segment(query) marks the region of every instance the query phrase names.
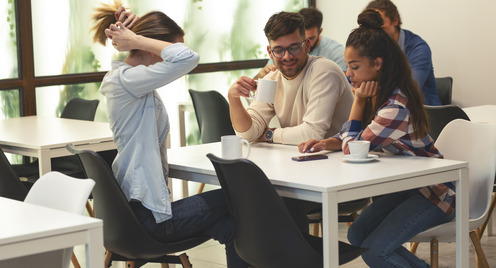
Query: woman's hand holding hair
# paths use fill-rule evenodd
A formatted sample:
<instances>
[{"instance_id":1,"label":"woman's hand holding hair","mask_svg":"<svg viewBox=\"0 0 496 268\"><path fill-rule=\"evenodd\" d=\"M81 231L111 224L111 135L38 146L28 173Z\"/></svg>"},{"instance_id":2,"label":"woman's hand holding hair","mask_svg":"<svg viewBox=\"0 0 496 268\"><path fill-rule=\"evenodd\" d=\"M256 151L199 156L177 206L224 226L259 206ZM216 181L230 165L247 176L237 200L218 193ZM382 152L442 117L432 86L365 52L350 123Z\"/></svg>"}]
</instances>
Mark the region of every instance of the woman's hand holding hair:
<instances>
[{"instance_id":1,"label":"woman's hand holding hair","mask_svg":"<svg viewBox=\"0 0 496 268\"><path fill-rule=\"evenodd\" d=\"M123 26L129 29L130 28L136 23L139 18L137 15L130 11L128 11L122 6L120 6L118 10L115 13L115 15L117 22L122 22Z\"/></svg>"},{"instance_id":2,"label":"woman's hand holding hair","mask_svg":"<svg viewBox=\"0 0 496 268\"><path fill-rule=\"evenodd\" d=\"M133 32L124 26L122 22L118 22L115 24L111 24L109 28L105 30L105 35L112 40L112 44L116 50L121 51L129 51L136 48L133 42L139 37Z\"/></svg>"}]
</instances>

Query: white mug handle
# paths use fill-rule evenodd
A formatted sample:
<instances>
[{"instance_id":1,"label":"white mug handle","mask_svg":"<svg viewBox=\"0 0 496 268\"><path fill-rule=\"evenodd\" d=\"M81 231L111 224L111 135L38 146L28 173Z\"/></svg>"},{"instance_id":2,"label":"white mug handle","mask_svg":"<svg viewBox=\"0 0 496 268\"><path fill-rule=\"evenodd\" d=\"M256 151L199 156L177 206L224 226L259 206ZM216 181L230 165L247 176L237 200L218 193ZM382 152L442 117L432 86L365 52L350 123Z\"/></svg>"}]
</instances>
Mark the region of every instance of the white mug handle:
<instances>
[{"instance_id":1,"label":"white mug handle","mask_svg":"<svg viewBox=\"0 0 496 268\"><path fill-rule=\"evenodd\" d=\"M243 158L248 158L250 154L250 144L247 140L243 139L241 139L241 142L246 144L247 146L247 152L245 157Z\"/></svg>"}]
</instances>

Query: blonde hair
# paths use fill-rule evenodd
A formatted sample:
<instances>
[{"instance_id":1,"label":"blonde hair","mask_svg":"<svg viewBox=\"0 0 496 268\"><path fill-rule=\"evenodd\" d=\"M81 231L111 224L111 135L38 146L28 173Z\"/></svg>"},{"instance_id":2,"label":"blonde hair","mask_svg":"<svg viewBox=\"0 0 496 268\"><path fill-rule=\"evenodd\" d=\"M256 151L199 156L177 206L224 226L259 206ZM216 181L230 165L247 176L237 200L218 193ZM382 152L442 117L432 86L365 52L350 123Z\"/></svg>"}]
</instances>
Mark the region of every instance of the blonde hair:
<instances>
[{"instance_id":1,"label":"blonde hair","mask_svg":"<svg viewBox=\"0 0 496 268\"><path fill-rule=\"evenodd\" d=\"M139 18L135 24L129 29L135 33L135 34L150 38L156 39L173 43L180 37L184 37L184 32L181 27L177 25L174 21L162 12L158 11L152 11ZM91 29L95 31L94 37L94 41L104 45L106 44L107 37L104 30L109 28L111 24L115 24L117 20L115 17L115 13L121 5L121 0L115 0L114 4L103 4L98 8L93 16L96 25Z\"/></svg>"},{"instance_id":2,"label":"blonde hair","mask_svg":"<svg viewBox=\"0 0 496 268\"><path fill-rule=\"evenodd\" d=\"M115 14L119 8L122 4L120 0L114 0L114 4L106 4L102 3L100 6L95 9L95 14L91 17L95 22L95 24L91 30L95 32L92 40L96 43L99 43L103 45L106 45L107 36L105 34L105 29L109 28L111 24L115 24L117 21Z\"/></svg>"}]
</instances>

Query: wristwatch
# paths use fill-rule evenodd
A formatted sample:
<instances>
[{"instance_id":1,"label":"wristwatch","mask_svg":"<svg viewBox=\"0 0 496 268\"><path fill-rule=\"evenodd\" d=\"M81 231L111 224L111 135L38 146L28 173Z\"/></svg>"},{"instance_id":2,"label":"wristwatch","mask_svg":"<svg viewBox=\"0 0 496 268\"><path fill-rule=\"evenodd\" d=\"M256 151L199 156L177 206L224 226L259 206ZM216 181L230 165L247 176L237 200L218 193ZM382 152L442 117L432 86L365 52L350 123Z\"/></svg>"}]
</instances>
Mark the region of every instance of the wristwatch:
<instances>
[{"instance_id":1,"label":"wristwatch","mask_svg":"<svg viewBox=\"0 0 496 268\"><path fill-rule=\"evenodd\" d=\"M272 129L268 129L265 134L265 138L268 143L273 143L273 139L274 131Z\"/></svg>"}]
</instances>

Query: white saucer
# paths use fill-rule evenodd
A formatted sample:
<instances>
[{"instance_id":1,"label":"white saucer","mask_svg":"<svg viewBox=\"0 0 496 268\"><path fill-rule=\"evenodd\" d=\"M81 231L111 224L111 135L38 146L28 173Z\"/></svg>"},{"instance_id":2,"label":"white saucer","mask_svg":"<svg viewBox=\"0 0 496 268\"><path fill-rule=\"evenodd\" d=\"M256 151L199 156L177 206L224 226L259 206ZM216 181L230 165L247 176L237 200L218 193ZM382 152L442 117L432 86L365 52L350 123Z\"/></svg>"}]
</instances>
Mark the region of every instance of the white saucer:
<instances>
[{"instance_id":1,"label":"white saucer","mask_svg":"<svg viewBox=\"0 0 496 268\"><path fill-rule=\"evenodd\" d=\"M356 163L367 162L372 161L378 158L379 158L379 156L374 154L368 154L367 158L363 159L360 159L352 158L351 155L345 155L341 157L342 159L348 162L352 162Z\"/></svg>"}]
</instances>

